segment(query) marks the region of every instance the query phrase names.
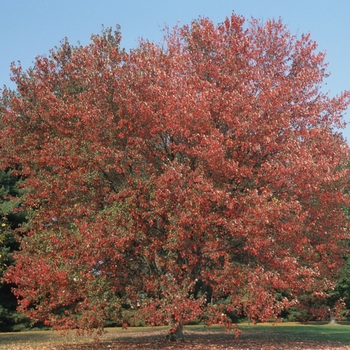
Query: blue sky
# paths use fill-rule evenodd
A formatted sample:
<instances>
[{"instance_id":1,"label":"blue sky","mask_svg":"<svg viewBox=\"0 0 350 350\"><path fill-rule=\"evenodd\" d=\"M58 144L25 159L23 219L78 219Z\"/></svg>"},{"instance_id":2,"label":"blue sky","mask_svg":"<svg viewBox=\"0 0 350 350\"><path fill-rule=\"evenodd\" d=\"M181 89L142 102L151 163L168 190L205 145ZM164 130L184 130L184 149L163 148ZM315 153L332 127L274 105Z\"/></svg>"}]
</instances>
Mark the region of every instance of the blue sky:
<instances>
[{"instance_id":1,"label":"blue sky","mask_svg":"<svg viewBox=\"0 0 350 350\"><path fill-rule=\"evenodd\" d=\"M293 34L311 33L311 38L317 42L321 51L326 51L331 75L327 80L326 90L333 96L344 90L350 90L350 0L155 0L0 0L0 88L6 85L13 88L14 86L10 81L10 73L9 66L12 61L21 61L23 67L28 69L36 56L46 54L66 36L72 44L88 44L91 34L101 32L102 24L106 27L120 24L123 38L122 46L129 49L137 46L138 38L142 37L158 43L162 40L162 29L165 25L186 24L202 15L208 17L217 23L222 21L233 12L249 19L252 16L263 21L270 18L281 18ZM343 132L346 139L350 142L350 124ZM350 123L350 110L345 115L346 121Z\"/></svg>"}]
</instances>

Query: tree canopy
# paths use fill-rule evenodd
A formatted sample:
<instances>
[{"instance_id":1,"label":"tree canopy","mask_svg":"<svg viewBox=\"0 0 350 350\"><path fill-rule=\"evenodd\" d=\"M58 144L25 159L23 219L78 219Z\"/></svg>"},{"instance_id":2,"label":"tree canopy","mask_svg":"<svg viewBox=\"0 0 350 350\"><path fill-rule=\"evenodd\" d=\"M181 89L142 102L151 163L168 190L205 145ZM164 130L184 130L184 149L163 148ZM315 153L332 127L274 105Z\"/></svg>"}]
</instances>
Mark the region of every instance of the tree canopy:
<instances>
[{"instance_id":1,"label":"tree canopy","mask_svg":"<svg viewBox=\"0 0 350 350\"><path fill-rule=\"evenodd\" d=\"M201 318L207 322L229 322L229 313L242 313L251 319L265 319L278 316L283 309L298 303L298 295L311 291L315 298L321 298L333 285L347 253L348 224L343 208L348 205L349 148L337 129L343 126L342 115L349 103L349 92L332 98L322 89L327 72L324 53L317 52L317 44L307 35L296 37L279 21L269 20L264 25L253 19L247 26L244 19L234 14L216 26L207 17L196 20L189 25L169 30L162 45L143 40L137 48L127 52L120 48L120 32L108 29L92 37L89 46L74 46L65 41L46 56L37 57L32 68L26 71L14 63L12 71L17 90L3 89L1 107L1 164L3 168L15 168L24 179L22 186L27 189L21 204L28 214L27 234L20 237L21 249L15 254L16 264L7 272L6 279L15 284L21 310L34 319L61 329L102 327L106 319L129 320L145 319L148 324L171 323L173 332L190 320Z\"/></svg>"}]
</instances>

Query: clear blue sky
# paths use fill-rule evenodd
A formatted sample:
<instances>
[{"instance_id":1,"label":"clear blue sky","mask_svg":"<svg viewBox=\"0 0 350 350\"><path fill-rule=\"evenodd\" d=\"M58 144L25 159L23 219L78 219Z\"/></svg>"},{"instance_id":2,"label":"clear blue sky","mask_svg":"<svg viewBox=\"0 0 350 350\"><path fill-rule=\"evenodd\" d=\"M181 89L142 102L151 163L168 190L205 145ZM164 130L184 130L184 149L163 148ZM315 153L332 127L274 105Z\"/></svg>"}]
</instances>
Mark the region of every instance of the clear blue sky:
<instances>
[{"instance_id":1,"label":"clear blue sky","mask_svg":"<svg viewBox=\"0 0 350 350\"><path fill-rule=\"evenodd\" d=\"M28 69L36 55L46 54L66 36L73 45L79 41L83 44L88 44L91 33L100 33L102 24L106 27L120 24L123 38L121 45L127 49L136 47L139 36L157 42L162 40L162 29L165 24L172 26L178 23L185 24L201 16L209 17L216 23L221 22L233 12L248 18L252 16L263 20L281 17L292 33L301 35L310 32L313 40L317 42L321 51L326 51L331 75L327 80L326 88L333 96L344 90L350 90L350 0L0 0L0 89L4 85L14 88L9 78L10 74L9 66L12 61L21 61L23 67ZM350 141L350 124L343 133L347 140ZM350 123L350 110L344 118Z\"/></svg>"}]
</instances>

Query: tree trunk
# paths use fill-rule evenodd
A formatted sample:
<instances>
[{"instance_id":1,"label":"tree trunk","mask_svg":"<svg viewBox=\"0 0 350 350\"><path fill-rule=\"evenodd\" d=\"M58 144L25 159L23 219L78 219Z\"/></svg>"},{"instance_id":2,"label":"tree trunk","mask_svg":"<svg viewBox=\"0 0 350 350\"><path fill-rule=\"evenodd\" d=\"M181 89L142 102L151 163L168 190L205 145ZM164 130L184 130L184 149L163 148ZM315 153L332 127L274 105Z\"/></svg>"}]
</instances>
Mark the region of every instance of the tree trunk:
<instances>
[{"instance_id":1,"label":"tree trunk","mask_svg":"<svg viewBox=\"0 0 350 350\"><path fill-rule=\"evenodd\" d=\"M336 324L335 313L332 311L331 310L330 316L330 320L329 324Z\"/></svg>"},{"instance_id":2,"label":"tree trunk","mask_svg":"<svg viewBox=\"0 0 350 350\"><path fill-rule=\"evenodd\" d=\"M172 341L184 341L183 329L183 325L177 322L176 323L172 317L169 321L169 332L167 336L166 337L167 340Z\"/></svg>"}]
</instances>

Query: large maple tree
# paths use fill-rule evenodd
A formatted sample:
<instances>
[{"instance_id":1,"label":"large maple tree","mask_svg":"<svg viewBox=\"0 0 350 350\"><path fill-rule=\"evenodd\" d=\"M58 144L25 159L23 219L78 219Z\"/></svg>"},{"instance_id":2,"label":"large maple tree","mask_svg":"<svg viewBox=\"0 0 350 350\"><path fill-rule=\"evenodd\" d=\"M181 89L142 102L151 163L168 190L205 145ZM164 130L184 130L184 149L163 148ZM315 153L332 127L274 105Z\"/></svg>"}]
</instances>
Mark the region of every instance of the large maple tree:
<instances>
[{"instance_id":1,"label":"large maple tree","mask_svg":"<svg viewBox=\"0 0 350 350\"><path fill-rule=\"evenodd\" d=\"M307 35L297 37L291 34L281 22L272 20L262 24L253 19L247 26L242 17L233 15L217 26L204 17L186 26L167 31L163 45L142 40L136 49L126 52L120 48L120 32L108 29L92 37L89 46L73 46L66 40L47 56L37 57L32 68L26 71L14 64L11 71L17 90L3 89L1 111L1 165L7 168L15 167L25 180L22 185L27 189L21 207L29 216L25 235L20 236L21 250L15 255L16 265L7 272L7 280L15 283L21 311L56 328L101 328L107 318L131 322L142 318L149 324L170 323L172 333L181 338L182 324L199 317L208 322L229 322L229 313L242 313L251 319L265 319L278 316L283 309L298 303L298 295L312 291L315 298L322 297L333 285L347 248L348 224L343 209L348 204L349 148L337 129L343 125L342 115L349 103L348 92L332 98L322 89L327 72L324 53L317 52L317 44Z\"/></svg>"}]
</instances>

